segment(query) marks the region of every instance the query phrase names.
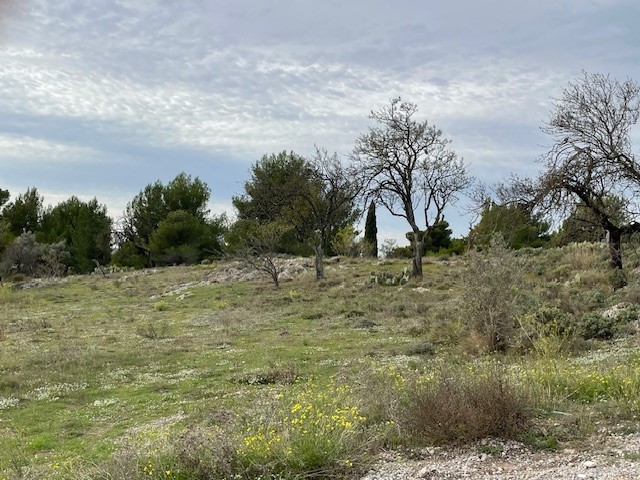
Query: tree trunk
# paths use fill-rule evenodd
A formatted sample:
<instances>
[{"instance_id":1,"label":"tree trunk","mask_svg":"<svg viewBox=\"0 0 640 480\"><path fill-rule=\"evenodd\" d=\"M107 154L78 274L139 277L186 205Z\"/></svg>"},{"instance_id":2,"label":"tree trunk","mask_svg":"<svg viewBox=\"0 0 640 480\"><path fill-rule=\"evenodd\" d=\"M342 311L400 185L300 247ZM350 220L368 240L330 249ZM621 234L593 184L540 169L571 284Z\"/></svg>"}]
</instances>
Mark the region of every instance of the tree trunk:
<instances>
[{"instance_id":1,"label":"tree trunk","mask_svg":"<svg viewBox=\"0 0 640 480\"><path fill-rule=\"evenodd\" d=\"M610 265L612 268L622 270L623 266L622 261L622 256L621 243L622 231L619 229L608 229L607 234L608 243L610 258Z\"/></svg>"},{"instance_id":2,"label":"tree trunk","mask_svg":"<svg viewBox=\"0 0 640 480\"><path fill-rule=\"evenodd\" d=\"M422 277L423 273L422 268L422 254L424 239L422 232L414 232L413 237L413 242L414 252L412 270L412 276L417 277Z\"/></svg>"},{"instance_id":3,"label":"tree trunk","mask_svg":"<svg viewBox=\"0 0 640 480\"><path fill-rule=\"evenodd\" d=\"M324 271L323 256L324 258L323 243L321 242L314 247L315 253L315 263L316 279L319 280L324 278Z\"/></svg>"}]
</instances>

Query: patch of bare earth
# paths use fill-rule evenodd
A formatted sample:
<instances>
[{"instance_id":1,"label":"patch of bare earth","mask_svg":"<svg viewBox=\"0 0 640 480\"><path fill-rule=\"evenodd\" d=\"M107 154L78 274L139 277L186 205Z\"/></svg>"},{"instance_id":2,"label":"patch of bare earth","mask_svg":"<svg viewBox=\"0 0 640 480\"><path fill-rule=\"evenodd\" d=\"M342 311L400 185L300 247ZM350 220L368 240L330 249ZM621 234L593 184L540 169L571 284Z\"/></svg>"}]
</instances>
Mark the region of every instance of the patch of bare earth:
<instances>
[{"instance_id":1,"label":"patch of bare earth","mask_svg":"<svg viewBox=\"0 0 640 480\"><path fill-rule=\"evenodd\" d=\"M423 479L451 480L456 479L516 479L520 480L537 479L576 479L623 480L640 478L640 433L633 434L603 435L592 437L589 441L576 446L555 451L535 451L523 444L516 442L486 441L470 447L458 448L428 448L419 453L419 459L407 459L393 453L386 453L381 456L380 462L363 480L400 480Z\"/></svg>"}]
</instances>

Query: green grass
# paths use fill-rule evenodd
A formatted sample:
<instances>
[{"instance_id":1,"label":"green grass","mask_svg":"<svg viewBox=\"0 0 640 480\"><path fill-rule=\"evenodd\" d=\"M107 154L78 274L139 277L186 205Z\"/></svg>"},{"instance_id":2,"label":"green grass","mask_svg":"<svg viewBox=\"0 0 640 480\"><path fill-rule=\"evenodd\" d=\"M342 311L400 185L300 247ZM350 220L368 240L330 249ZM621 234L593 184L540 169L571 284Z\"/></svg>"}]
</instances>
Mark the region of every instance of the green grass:
<instances>
[{"instance_id":1,"label":"green grass","mask_svg":"<svg viewBox=\"0 0 640 480\"><path fill-rule=\"evenodd\" d=\"M348 476L361 470L377 448L414 443L421 435L402 433L407 417L398 415L405 389L413 382L422 382L444 363L477 373L493 371L497 361L507 381L534 397L534 421L525 434L541 443L567 439L589 430L584 425L589 421L634 421L640 411L640 364L633 352L635 336L613 342L590 342L597 351L579 351L573 356L549 347L509 353L496 357L470 345L475 341L460 307L469 261L464 257L451 262L427 261L423 279L398 288L366 284L372 270L400 273L408 262L392 261L376 264L363 260L346 260L327 266L327 280L316 282L311 271L276 290L266 279L248 282L206 283L218 266L175 267L97 276L78 276L31 289L15 290L8 284L0 288L0 479L35 478L118 478L116 473L133 478L193 479L197 462L210 472L239 472L247 478L260 474ZM532 308L554 308L577 315L632 298L632 291L616 292L606 286L606 272L599 273L598 250L578 249L522 254L537 267L527 268L528 294L540 300ZM292 427L292 410L297 403L318 413L303 431ZM326 417L346 428L330 430ZM329 398L320 394L333 389L338 393ZM589 361L595 353L606 360Z\"/></svg>"}]
</instances>

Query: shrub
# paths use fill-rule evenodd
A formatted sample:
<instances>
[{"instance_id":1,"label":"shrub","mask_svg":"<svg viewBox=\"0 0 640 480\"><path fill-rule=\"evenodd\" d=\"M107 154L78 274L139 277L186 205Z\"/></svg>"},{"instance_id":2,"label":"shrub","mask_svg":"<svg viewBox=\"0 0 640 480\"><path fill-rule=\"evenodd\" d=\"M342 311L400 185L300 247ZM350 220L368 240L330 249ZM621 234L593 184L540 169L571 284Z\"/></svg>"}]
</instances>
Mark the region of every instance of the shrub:
<instances>
[{"instance_id":1,"label":"shrub","mask_svg":"<svg viewBox=\"0 0 640 480\"><path fill-rule=\"evenodd\" d=\"M450 444L471 442L487 437L514 438L519 437L529 425L533 414L529 398L506 379L506 375L497 369L473 374L473 372L444 368L433 378L418 377L405 388L406 398L400 407L397 420L401 432L418 443Z\"/></svg>"},{"instance_id":2,"label":"shrub","mask_svg":"<svg viewBox=\"0 0 640 480\"><path fill-rule=\"evenodd\" d=\"M625 334L630 323L638 319L638 311L634 308L618 310L613 309L606 313L590 312L583 315L580 319L577 325L577 330L583 339L593 339L608 340Z\"/></svg>"},{"instance_id":3,"label":"shrub","mask_svg":"<svg viewBox=\"0 0 640 480\"><path fill-rule=\"evenodd\" d=\"M168 323L162 322L158 324L149 321L143 326L137 326L136 333L141 336L151 340L155 340L167 338L169 329Z\"/></svg>"},{"instance_id":4,"label":"shrub","mask_svg":"<svg viewBox=\"0 0 640 480\"><path fill-rule=\"evenodd\" d=\"M189 473L187 478L200 479L231 478L244 478L238 456L240 444L236 438L223 428L215 426L207 429L194 427L182 434L178 442L178 464L181 470Z\"/></svg>"},{"instance_id":5,"label":"shrub","mask_svg":"<svg viewBox=\"0 0 640 480\"><path fill-rule=\"evenodd\" d=\"M435 346L429 341L425 341L412 345L406 349L406 354L410 356L413 355L427 355L427 356L435 354L436 350Z\"/></svg>"},{"instance_id":6,"label":"shrub","mask_svg":"<svg viewBox=\"0 0 640 480\"><path fill-rule=\"evenodd\" d=\"M464 289L462 301L462 315L475 333L486 337L486 343L490 351L504 351L510 348L519 348L528 335L521 320L526 310L528 300L525 291L523 262L502 244L494 242L490 248L483 252L475 252L470 255L470 266L464 282Z\"/></svg>"},{"instance_id":7,"label":"shrub","mask_svg":"<svg viewBox=\"0 0 640 480\"><path fill-rule=\"evenodd\" d=\"M266 368L258 371L245 374L235 379L236 382L251 385L268 385L277 384L284 385L293 384L298 378L298 369L294 364L290 363L285 365L281 365L271 364Z\"/></svg>"},{"instance_id":8,"label":"shrub","mask_svg":"<svg viewBox=\"0 0 640 480\"><path fill-rule=\"evenodd\" d=\"M34 234L28 232L23 234L16 238L12 244L7 248L0 263L0 272L3 276L9 274L19 274L31 276L53 276L65 274L66 269L66 264L69 259L69 253L63 241L52 244L43 244L36 242Z\"/></svg>"}]
</instances>

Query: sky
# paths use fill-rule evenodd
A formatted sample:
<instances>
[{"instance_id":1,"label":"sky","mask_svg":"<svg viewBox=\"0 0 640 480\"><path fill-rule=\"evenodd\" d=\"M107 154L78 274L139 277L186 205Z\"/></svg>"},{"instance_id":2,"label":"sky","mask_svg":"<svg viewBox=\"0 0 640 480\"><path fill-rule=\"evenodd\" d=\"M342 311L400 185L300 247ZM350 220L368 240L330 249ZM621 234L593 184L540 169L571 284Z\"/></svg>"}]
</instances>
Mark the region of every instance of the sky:
<instances>
[{"instance_id":1,"label":"sky","mask_svg":"<svg viewBox=\"0 0 640 480\"><path fill-rule=\"evenodd\" d=\"M211 211L233 216L232 196L242 194L252 166L264 155L285 150L311 156L316 145L347 159L357 137L373 125L368 116L399 96L418 105L417 119L438 126L478 180L489 184L506 179L511 174L532 175L540 168L536 161L549 149L550 139L540 130L566 83L580 77L583 71L640 81L640 3L635 0L451 0L446 2L435 0L55 0L0 0L0 186L15 196L35 186L49 206L75 195L84 200L97 198L115 219L122 216L127 203L148 184L160 179L164 184L183 171L206 182L212 190ZM378 212L378 239L392 238L402 245L407 222ZM456 235L466 235L473 217L465 214L464 200L446 213Z\"/></svg>"}]
</instances>

